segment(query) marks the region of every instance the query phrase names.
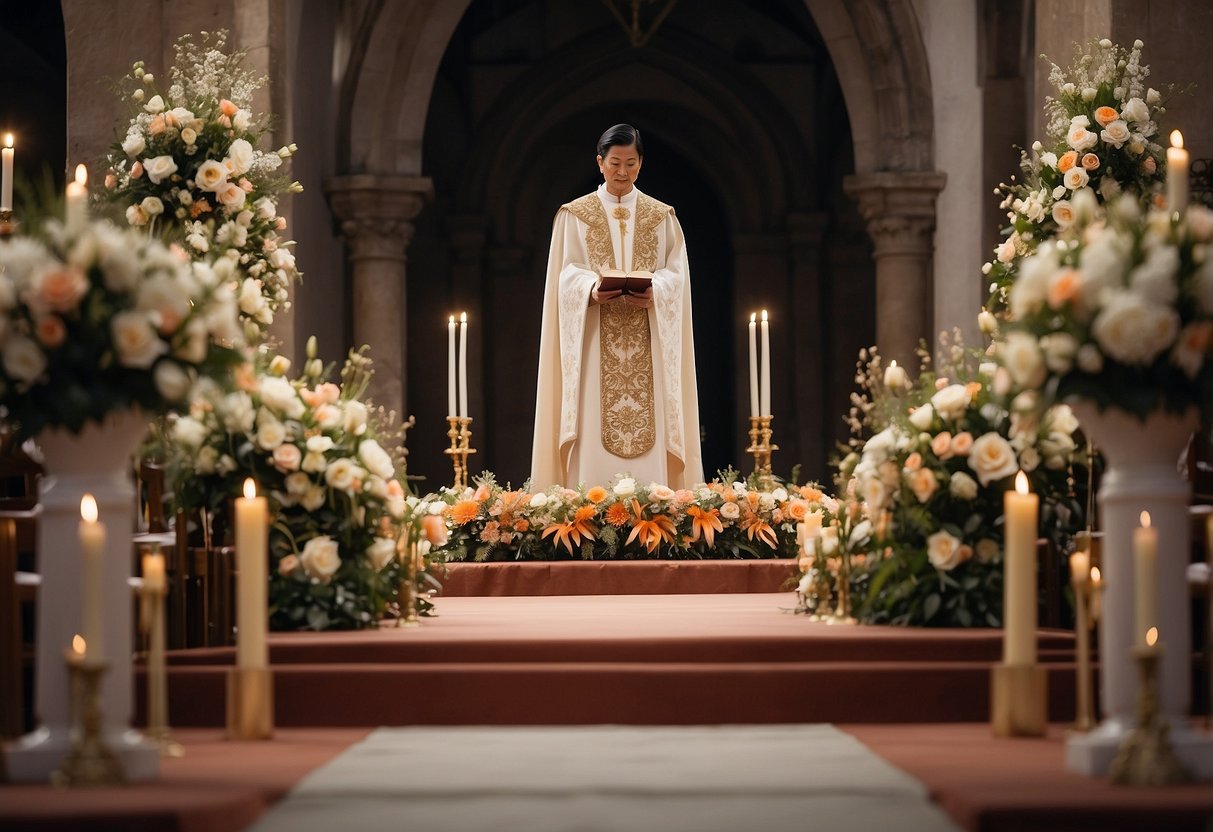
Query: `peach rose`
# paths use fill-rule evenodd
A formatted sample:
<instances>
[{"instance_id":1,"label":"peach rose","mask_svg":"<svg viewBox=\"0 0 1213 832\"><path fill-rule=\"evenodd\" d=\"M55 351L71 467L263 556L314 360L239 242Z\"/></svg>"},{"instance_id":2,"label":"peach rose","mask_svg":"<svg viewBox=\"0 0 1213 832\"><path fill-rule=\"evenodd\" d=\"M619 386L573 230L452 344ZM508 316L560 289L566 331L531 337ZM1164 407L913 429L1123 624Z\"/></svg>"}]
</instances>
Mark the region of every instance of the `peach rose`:
<instances>
[{"instance_id":1,"label":"peach rose","mask_svg":"<svg viewBox=\"0 0 1213 832\"><path fill-rule=\"evenodd\" d=\"M431 515L427 514L422 519L421 523L423 532L427 540L434 546L442 546L446 544L448 537L447 527L444 518L439 515Z\"/></svg>"},{"instance_id":2,"label":"peach rose","mask_svg":"<svg viewBox=\"0 0 1213 832\"><path fill-rule=\"evenodd\" d=\"M53 314L38 319L36 325L36 334L38 341L48 348L53 348L61 345L66 338L66 328L61 319Z\"/></svg>"},{"instance_id":3,"label":"peach rose","mask_svg":"<svg viewBox=\"0 0 1213 832\"><path fill-rule=\"evenodd\" d=\"M166 121L164 116L161 114L155 116L149 123L147 128L149 133L154 136L162 134L166 128Z\"/></svg>"},{"instance_id":4,"label":"peach rose","mask_svg":"<svg viewBox=\"0 0 1213 832\"><path fill-rule=\"evenodd\" d=\"M1059 158L1057 168L1059 172L1064 173L1073 167L1078 162L1079 158L1077 151L1070 150L1066 152Z\"/></svg>"},{"instance_id":5,"label":"peach rose","mask_svg":"<svg viewBox=\"0 0 1213 832\"><path fill-rule=\"evenodd\" d=\"M1141 164L1141 170L1148 175L1152 175L1156 173L1157 169L1157 163L1153 157L1147 156Z\"/></svg>"},{"instance_id":6,"label":"peach rose","mask_svg":"<svg viewBox=\"0 0 1213 832\"><path fill-rule=\"evenodd\" d=\"M281 576L288 576L295 572L300 567L300 561L296 555L292 554L283 557L279 562L278 567L278 571Z\"/></svg>"},{"instance_id":7,"label":"peach rose","mask_svg":"<svg viewBox=\"0 0 1213 832\"><path fill-rule=\"evenodd\" d=\"M809 505L805 500L794 499L789 501L785 505L785 509L788 516L793 522L803 522L808 512Z\"/></svg>"},{"instance_id":8,"label":"peach rose","mask_svg":"<svg viewBox=\"0 0 1213 832\"><path fill-rule=\"evenodd\" d=\"M89 284L84 272L81 268L74 266L64 266L44 270L34 278L34 304L51 311L63 313L73 311L88 291Z\"/></svg>"},{"instance_id":9,"label":"peach rose","mask_svg":"<svg viewBox=\"0 0 1213 832\"><path fill-rule=\"evenodd\" d=\"M279 471L286 473L299 470L302 455L297 445L287 443L278 445L273 452L273 464Z\"/></svg>"},{"instance_id":10,"label":"peach rose","mask_svg":"<svg viewBox=\"0 0 1213 832\"><path fill-rule=\"evenodd\" d=\"M951 453L956 456L963 457L968 456L972 449L973 443L973 438L970 432L965 431L955 435L952 439L950 447Z\"/></svg>"},{"instance_id":11,"label":"peach rose","mask_svg":"<svg viewBox=\"0 0 1213 832\"><path fill-rule=\"evenodd\" d=\"M229 182L217 191L217 195L219 200L230 212L243 207L246 200L247 194L240 186L235 183Z\"/></svg>"},{"instance_id":12,"label":"peach rose","mask_svg":"<svg viewBox=\"0 0 1213 832\"><path fill-rule=\"evenodd\" d=\"M903 467L905 471L911 472L916 471L922 467L922 457L920 453L916 452L912 452L907 458Z\"/></svg>"},{"instance_id":13,"label":"peach rose","mask_svg":"<svg viewBox=\"0 0 1213 832\"><path fill-rule=\"evenodd\" d=\"M1119 114L1114 108L1106 106L1101 106L1095 110L1094 115L1096 121L1102 126L1106 126L1111 122L1119 118Z\"/></svg>"},{"instance_id":14,"label":"peach rose","mask_svg":"<svg viewBox=\"0 0 1213 832\"><path fill-rule=\"evenodd\" d=\"M940 460L946 460L952 456L951 446L952 436L949 431L943 431L931 439L931 450Z\"/></svg>"},{"instance_id":15,"label":"peach rose","mask_svg":"<svg viewBox=\"0 0 1213 832\"><path fill-rule=\"evenodd\" d=\"M1089 172L1097 169L1102 165L1097 154L1091 153L1087 153L1082 156L1081 163L1082 167Z\"/></svg>"},{"instance_id":16,"label":"peach rose","mask_svg":"<svg viewBox=\"0 0 1213 832\"><path fill-rule=\"evenodd\" d=\"M219 108L223 115L230 117L234 115L238 111L238 107L232 102L226 99L220 99L219 104Z\"/></svg>"},{"instance_id":17,"label":"peach rose","mask_svg":"<svg viewBox=\"0 0 1213 832\"><path fill-rule=\"evenodd\" d=\"M909 477L909 485L919 503L926 503L938 489L938 482L933 471L925 468L916 471Z\"/></svg>"},{"instance_id":18,"label":"peach rose","mask_svg":"<svg viewBox=\"0 0 1213 832\"><path fill-rule=\"evenodd\" d=\"M130 174L133 179L141 178L144 172L144 167L140 161L136 161L132 166Z\"/></svg>"},{"instance_id":19,"label":"peach rose","mask_svg":"<svg viewBox=\"0 0 1213 832\"><path fill-rule=\"evenodd\" d=\"M1058 309L1078 296L1081 289L1081 275L1077 270L1070 268L1065 268L1056 273L1050 283L1047 295L1048 305L1053 309Z\"/></svg>"},{"instance_id":20,"label":"peach rose","mask_svg":"<svg viewBox=\"0 0 1213 832\"><path fill-rule=\"evenodd\" d=\"M607 498L608 494L607 490L601 486L593 486L587 493L587 499L591 502L597 504L602 502Z\"/></svg>"}]
</instances>

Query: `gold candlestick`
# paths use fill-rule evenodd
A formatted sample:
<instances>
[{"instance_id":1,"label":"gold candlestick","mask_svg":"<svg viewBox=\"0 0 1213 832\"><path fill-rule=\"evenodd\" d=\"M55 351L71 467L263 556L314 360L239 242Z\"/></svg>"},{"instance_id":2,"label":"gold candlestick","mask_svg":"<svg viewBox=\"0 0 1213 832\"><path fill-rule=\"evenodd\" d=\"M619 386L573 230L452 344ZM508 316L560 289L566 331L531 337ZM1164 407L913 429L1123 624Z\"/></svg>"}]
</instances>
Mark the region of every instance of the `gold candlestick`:
<instances>
[{"instance_id":1,"label":"gold candlestick","mask_svg":"<svg viewBox=\"0 0 1213 832\"><path fill-rule=\"evenodd\" d=\"M1169 723L1158 711L1157 684L1158 664L1162 654L1161 646L1136 647L1131 653L1138 664L1139 684L1137 707L1138 726L1127 734L1109 769L1109 775L1112 783L1132 785L1167 785L1191 782L1192 776L1176 756L1169 742Z\"/></svg>"},{"instance_id":2,"label":"gold candlestick","mask_svg":"<svg viewBox=\"0 0 1213 832\"><path fill-rule=\"evenodd\" d=\"M399 588L399 597L400 614L397 620L397 627L413 628L420 626L416 585L418 570L419 549L417 541L411 539L411 532L406 530L398 544L398 551L403 555L405 563L405 577L401 580Z\"/></svg>"},{"instance_id":3,"label":"gold candlestick","mask_svg":"<svg viewBox=\"0 0 1213 832\"><path fill-rule=\"evenodd\" d=\"M751 443L747 450L754 458L754 470L761 488L768 490L772 488L774 484L771 465L771 456L773 451L778 450L778 446L771 443L773 432L771 425L774 416L752 417L749 434Z\"/></svg>"},{"instance_id":4,"label":"gold candlestick","mask_svg":"<svg viewBox=\"0 0 1213 832\"><path fill-rule=\"evenodd\" d=\"M1073 582L1076 611L1076 717L1073 730L1084 733L1092 730L1095 726L1090 651L1090 621L1088 613L1088 596L1092 593L1089 574Z\"/></svg>"},{"instance_id":5,"label":"gold candlestick","mask_svg":"<svg viewBox=\"0 0 1213 832\"><path fill-rule=\"evenodd\" d=\"M0 210L0 237L7 237L13 235L16 231L17 224L11 209Z\"/></svg>"},{"instance_id":6,"label":"gold candlestick","mask_svg":"<svg viewBox=\"0 0 1213 832\"><path fill-rule=\"evenodd\" d=\"M60 768L51 775L52 783L59 786L98 786L122 784L125 778L120 762L106 744L101 730L102 720L100 697L100 680L109 668L108 663L87 661L80 653L68 650L66 656L69 672L74 728L71 734L71 749Z\"/></svg>"},{"instance_id":7,"label":"gold candlestick","mask_svg":"<svg viewBox=\"0 0 1213 832\"><path fill-rule=\"evenodd\" d=\"M447 435L450 440L450 447L443 452L451 457L454 473L454 479L453 488L460 490L468 486L468 477L467 456L477 453L475 449L470 447L470 441L472 434L470 430L471 417L460 417L448 416L448 423L449 427Z\"/></svg>"},{"instance_id":8,"label":"gold candlestick","mask_svg":"<svg viewBox=\"0 0 1213 832\"><path fill-rule=\"evenodd\" d=\"M852 615L850 589L849 585L850 575L850 554L840 546L839 556L840 560L837 581L837 602L834 612L828 617L827 622L832 625L852 625L857 623L857 619Z\"/></svg>"},{"instance_id":9,"label":"gold candlestick","mask_svg":"<svg viewBox=\"0 0 1213 832\"><path fill-rule=\"evenodd\" d=\"M1020 736L1029 737L1044 736L1047 722L1047 677L1045 668L1037 664L1014 664L998 663L991 670L991 724L995 736L1002 737Z\"/></svg>"},{"instance_id":10,"label":"gold candlestick","mask_svg":"<svg viewBox=\"0 0 1213 832\"><path fill-rule=\"evenodd\" d=\"M273 672L267 667L236 667L228 669L226 683L227 733L229 739L242 740L262 740L272 738L274 721L273 710Z\"/></svg>"},{"instance_id":11,"label":"gold candlestick","mask_svg":"<svg viewBox=\"0 0 1213 832\"><path fill-rule=\"evenodd\" d=\"M171 736L168 724L165 642L165 625L164 612L167 587L149 588L145 586L142 591L143 613L141 620L148 643L146 664L147 682L147 735L157 742L162 757L180 757L184 755L184 747Z\"/></svg>"}]
</instances>

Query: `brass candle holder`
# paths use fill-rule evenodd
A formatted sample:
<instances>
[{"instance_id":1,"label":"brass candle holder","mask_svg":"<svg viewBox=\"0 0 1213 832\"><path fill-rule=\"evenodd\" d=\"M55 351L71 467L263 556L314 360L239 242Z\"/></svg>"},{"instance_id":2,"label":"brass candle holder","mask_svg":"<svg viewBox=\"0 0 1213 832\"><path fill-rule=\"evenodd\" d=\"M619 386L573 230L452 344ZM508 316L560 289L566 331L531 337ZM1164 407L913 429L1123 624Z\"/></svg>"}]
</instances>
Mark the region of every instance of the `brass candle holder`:
<instances>
[{"instance_id":1,"label":"brass candle holder","mask_svg":"<svg viewBox=\"0 0 1213 832\"><path fill-rule=\"evenodd\" d=\"M836 606L834 612L826 619L828 624L835 625L853 625L858 623L852 612L852 608L850 588L850 554L842 550L840 545L839 558L839 566L837 578Z\"/></svg>"},{"instance_id":2,"label":"brass candle holder","mask_svg":"<svg viewBox=\"0 0 1213 832\"><path fill-rule=\"evenodd\" d=\"M1169 740L1169 723L1158 709L1158 665L1163 652L1160 645L1135 647L1131 654L1138 664L1139 686L1137 705L1137 726L1126 735L1109 769L1109 777L1113 783L1129 785L1169 785L1191 782L1192 776L1175 754Z\"/></svg>"},{"instance_id":3,"label":"brass candle holder","mask_svg":"<svg viewBox=\"0 0 1213 832\"><path fill-rule=\"evenodd\" d=\"M145 586L142 590L141 622L147 642L146 672L147 678L147 723L146 734L158 744L162 757L180 757L184 755L184 747L174 740L168 727L168 718L165 645L165 599L168 588L163 586L151 588Z\"/></svg>"},{"instance_id":4,"label":"brass candle holder","mask_svg":"<svg viewBox=\"0 0 1213 832\"><path fill-rule=\"evenodd\" d=\"M228 669L226 680L226 716L227 738L235 740L264 740L272 738L274 722L273 701L273 675L269 667L236 667Z\"/></svg>"},{"instance_id":5,"label":"brass candle holder","mask_svg":"<svg viewBox=\"0 0 1213 832\"><path fill-rule=\"evenodd\" d=\"M420 626L418 603L418 595L416 585L419 568L418 560L420 556L418 542L412 539L407 531L398 544L398 552L402 554L405 565L405 575L399 586L399 601L400 613L396 623L398 627L414 628Z\"/></svg>"},{"instance_id":6,"label":"brass candle holder","mask_svg":"<svg viewBox=\"0 0 1213 832\"><path fill-rule=\"evenodd\" d=\"M12 235L16 232L17 222L11 209L0 210L0 237L7 237Z\"/></svg>"},{"instance_id":7,"label":"brass candle holder","mask_svg":"<svg viewBox=\"0 0 1213 832\"><path fill-rule=\"evenodd\" d=\"M472 434L470 430L471 417L462 417L448 416L448 422L449 428L447 434L451 445L443 452L451 457L454 473L454 479L453 488L460 490L468 486L468 474L467 459L469 455L477 453L475 449L470 447L470 441Z\"/></svg>"},{"instance_id":8,"label":"brass candle holder","mask_svg":"<svg viewBox=\"0 0 1213 832\"><path fill-rule=\"evenodd\" d=\"M754 457L754 471L757 476L760 487L769 490L774 484L771 462L772 452L778 450L778 446L771 442L773 431L771 425L774 416L750 416L751 427L749 431L750 445L746 451Z\"/></svg>"},{"instance_id":9,"label":"brass candle holder","mask_svg":"<svg viewBox=\"0 0 1213 832\"><path fill-rule=\"evenodd\" d=\"M1047 720L1047 677L1045 668L1037 664L1009 664L1004 662L993 666L991 676L991 723L994 734L999 737L1039 737L1045 735Z\"/></svg>"},{"instance_id":10,"label":"brass candle holder","mask_svg":"<svg viewBox=\"0 0 1213 832\"><path fill-rule=\"evenodd\" d=\"M1092 622L1089 613L1090 599L1094 591L1093 585L1089 573L1072 581L1076 613L1075 631L1076 635L1076 718L1073 727L1074 731L1084 733L1091 731L1095 726L1094 706L1090 649L1091 629Z\"/></svg>"},{"instance_id":11,"label":"brass candle holder","mask_svg":"<svg viewBox=\"0 0 1213 832\"><path fill-rule=\"evenodd\" d=\"M108 663L88 661L82 654L70 650L65 654L69 672L73 722L70 752L60 767L51 775L53 785L68 787L118 785L126 782L120 762L107 745L102 734L102 719L100 695L101 679L109 668Z\"/></svg>"}]
</instances>

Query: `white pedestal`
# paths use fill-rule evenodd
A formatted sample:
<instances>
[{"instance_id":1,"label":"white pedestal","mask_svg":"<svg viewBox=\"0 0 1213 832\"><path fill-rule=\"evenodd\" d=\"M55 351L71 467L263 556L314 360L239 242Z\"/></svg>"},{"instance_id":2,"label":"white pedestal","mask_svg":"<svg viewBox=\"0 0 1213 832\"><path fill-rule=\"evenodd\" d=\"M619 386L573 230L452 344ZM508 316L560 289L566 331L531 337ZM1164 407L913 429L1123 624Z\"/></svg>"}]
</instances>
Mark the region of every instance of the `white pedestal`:
<instances>
[{"instance_id":1,"label":"white pedestal","mask_svg":"<svg viewBox=\"0 0 1213 832\"><path fill-rule=\"evenodd\" d=\"M130 728L132 709L132 594L127 582L131 574L135 506L130 457L147 428L147 418L138 412L117 413L101 426L91 423L78 436L51 430L38 437L46 468L41 497L42 514L38 522L38 570L41 576L37 607L37 641L34 710L40 727L11 746L7 756L10 777L16 781L45 781L62 762L70 746L70 690L65 654L82 625L82 554L78 534L81 496L90 492L97 501L100 521L107 527L103 574L105 657L111 668L102 681L101 702L104 736L121 761L128 780L155 778L159 770L158 748Z\"/></svg>"}]
</instances>

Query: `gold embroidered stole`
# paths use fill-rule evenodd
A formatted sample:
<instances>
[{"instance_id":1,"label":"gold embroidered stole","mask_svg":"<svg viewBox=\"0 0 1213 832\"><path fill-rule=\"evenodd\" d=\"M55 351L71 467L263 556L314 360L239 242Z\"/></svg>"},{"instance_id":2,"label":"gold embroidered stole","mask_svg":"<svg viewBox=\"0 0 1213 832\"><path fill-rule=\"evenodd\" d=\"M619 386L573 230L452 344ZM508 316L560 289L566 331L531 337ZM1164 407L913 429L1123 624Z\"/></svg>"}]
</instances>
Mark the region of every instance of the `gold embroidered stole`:
<instances>
[{"instance_id":1,"label":"gold embroidered stole","mask_svg":"<svg viewBox=\"0 0 1213 832\"><path fill-rule=\"evenodd\" d=\"M601 440L604 448L613 455L629 459L643 455L655 445L657 429L654 396L654 371L652 357L652 337L647 310L621 301L600 305L600 361ZM586 245L591 267L597 271L616 267L608 219L597 194L590 194L564 206L587 225ZM670 209L666 205L638 193L633 234L633 269L652 271L657 267L658 227Z\"/></svg>"}]
</instances>

